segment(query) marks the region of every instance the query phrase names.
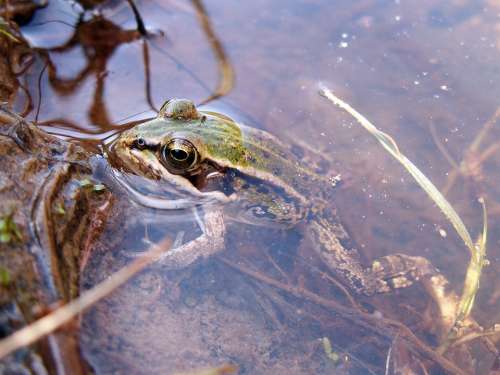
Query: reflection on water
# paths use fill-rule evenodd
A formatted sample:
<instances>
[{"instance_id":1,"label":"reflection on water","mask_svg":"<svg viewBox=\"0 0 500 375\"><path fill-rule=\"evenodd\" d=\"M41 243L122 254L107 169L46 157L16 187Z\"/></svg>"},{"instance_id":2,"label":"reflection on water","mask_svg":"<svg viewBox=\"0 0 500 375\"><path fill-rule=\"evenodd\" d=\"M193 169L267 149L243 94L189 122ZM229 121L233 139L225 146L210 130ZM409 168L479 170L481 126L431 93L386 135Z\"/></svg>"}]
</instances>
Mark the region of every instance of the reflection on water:
<instances>
[{"instance_id":1,"label":"reflection on water","mask_svg":"<svg viewBox=\"0 0 500 375\"><path fill-rule=\"evenodd\" d=\"M500 241L499 141L498 118L492 117L499 106L500 84L497 65L500 57L499 1L431 1L409 2L365 0L361 1L293 0L239 2L163 0L137 3L148 30L161 30L144 39L136 30L132 11L126 3L115 2L99 5L100 15L83 14L67 2L51 2L48 8L39 11L22 32L40 51L22 79L29 95L18 98L16 105L51 132L78 139L104 139L131 121L154 116L155 110L167 97L188 97L199 103L210 100L204 107L228 114L332 160L345 181L334 197L340 214L366 260L397 252L426 256L443 271L459 292L467 259L466 250L447 223L408 178L361 130L317 95L317 82L323 81L384 130L393 135L408 156L444 190L475 234L482 227L476 197L485 195L490 214L490 266L486 269L474 316L486 327L500 320L500 297L497 290L499 261L497 249ZM238 363L241 373L383 373L389 347L394 349L391 363L416 363L441 373L447 364L434 362L410 340L398 342L398 329L369 330L363 317L352 319L317 300L306 299L259 279L250 277L224 261L262 275L313 291L318 296L353 307L343 293L325 281L322 267L300 253L301 232L242 227L229 234L227 251L218 259L210 259L185 270L167 271L154 267L88 313L83 322L82 338L87 356L102 374L128 369L133 373L188 369L227 362ZM97 250L82 280L86 289L129 261L118 249L143 250L164 235L182 232L194 239L199 229L191 216L178 221L167 214L135 207L116 208L117 222L109 224L107 245ZM356 301L369 311L401 321L432 346L438 338L426 325L433 314L432 306L418 287L398 294ZM332 362L318 339L328 336L340 359ZM477 358L476 373L486 366L491 356L485 354Z\"/></svg>"},{"instance_id":2,"label":"reflection on water","mask_svg":"<svg viewBox=\"0 0 500 375\"><path fill-rule=\"evenodd\" d=\"M111 121L105 101L105 83L108 79L108 63L115 56L118 49L132 43L143 51L133 58L143 57L136 62L143 65L139 71L144 71L144 75L136 78L143 82L142 95L149 107L138 114L143 114L148 111L155 114L158 110L153 101L151 90L151 63L149 43L167 59L175 64L208 91L212 91L203 101L205 103L225 95L233 88L234 73L224 50L213 29L203 4L199 1L192 0L193 8L207 40L205 43L212 48L219 74L218 82L213 92L200 78L165 48L165 30L161 29L148 31L147 36L140 32L143 26L138 18L138 28L125 29L111 20L125 11L122 6L114 9L109 19L105 13L93 15L82 11L78 12L77 5L73 6L72 15L54 20L53 15L62 11L66 5L62 4L60 8L49 7L28 26L25 35L32 45L38 48L41 68L38 73L39 86L36 98L28 94L26 108L33 113L34 120L42 126L48 125L47 130L54 132L54 126L62 130L56 133L66 136L71 135L76 138L85 138L85 134L97 135L122 128L117 122L122 122L135 116L137 112L120 119ZM88 92L92 93L92 98L86 109L87 119L74 122L72 115L60 117L61 112L56 110L46 111L45 97L54 94L64 103L68 97L74 97L88 81L94 81L92 89L85 90L84 96L89 97ZM130 62L129 54L118 57ZM45 94L45 84L50 92ZM43 82L46 69L47 81ZM133 68L133 73L137 71L138 65ZM36 103L35 108L32 104L33 99ZM57 32L62 26L63 32Z\"/></svg>"}]
</instances>

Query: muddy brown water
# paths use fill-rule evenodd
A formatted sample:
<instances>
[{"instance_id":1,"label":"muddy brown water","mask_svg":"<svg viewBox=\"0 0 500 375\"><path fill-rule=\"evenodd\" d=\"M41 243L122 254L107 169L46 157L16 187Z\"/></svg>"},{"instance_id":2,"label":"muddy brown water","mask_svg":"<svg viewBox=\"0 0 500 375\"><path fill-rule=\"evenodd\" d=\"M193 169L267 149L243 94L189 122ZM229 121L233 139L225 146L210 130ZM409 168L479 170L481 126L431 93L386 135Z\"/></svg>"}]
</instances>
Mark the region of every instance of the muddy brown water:
<instances>
[{"instance_id":1,"label":"muddy brown water","mask_svg":"<svg viewBox=\"0 0 500 375\"><path fill-rule=\"evenodd\" d=\"M355 122L316 94L321 81L397 140L401 150L448 195L475 237L483 225L477 198L484 195L489 211L489 266L485 269L474 315L486 328L499 321L500 168L499 119L485 135L476 153L466 152L500 105L500 38L500 1L339 1L255 1L249 2L205 1L206 16L235 73L234 87L225 95L202 106L320 152L332 160L343 179L335 204L366 260L398 251L428 257L448 278L459 293L467 262L467 250L445 219L408 176ZM86 357L97 373L171 373L224 363L238 364L241 374L322 373L383 373L390 339L375 339L360 327L352 327L330 310L270 289L214 259L182 271L164 272L158 267L145 272L83 316L80 339ZM125 128L129 122L152 117L165 99L185 96L200 104L214 92L220 79L217 51L201 24L193 1L137 2L151 36L144 40L135 30L133 14L125 2L109 2L98 7L103 17L79 16L79 5L53 0L20 29L27 40L40 51L30 69L20 78L27 91L17 96L14 107L49 133L92 146ZM273 276L269 258L287 269L300 238L294 233L283 236L270 230L243 229L228 239L224 256L236 262L243 259L264 274ZM433 344L432 334L421 327L427 323L424 291L417 288L370 300L370 308L404 322ZM96 252L82 278L82 289L89 288L128 261L116 250ZM195 233L197 227L191 221L173 222L162 213L138 210L136 220L149 224L150 239L160 238L165 231ZM340 299L342 294L321 283L317 266L302 260L305 282L318 294ZM134 224L132 232L115 234L125 237L131 249L144 249L144 228ZM329 359L318 339L328 336L341 359L336 363ZM467 159L470 170L453 181L450 157L456 164ZM481 360L475 366L476 374L483 370Z\"/></svg>"}]
</instances>

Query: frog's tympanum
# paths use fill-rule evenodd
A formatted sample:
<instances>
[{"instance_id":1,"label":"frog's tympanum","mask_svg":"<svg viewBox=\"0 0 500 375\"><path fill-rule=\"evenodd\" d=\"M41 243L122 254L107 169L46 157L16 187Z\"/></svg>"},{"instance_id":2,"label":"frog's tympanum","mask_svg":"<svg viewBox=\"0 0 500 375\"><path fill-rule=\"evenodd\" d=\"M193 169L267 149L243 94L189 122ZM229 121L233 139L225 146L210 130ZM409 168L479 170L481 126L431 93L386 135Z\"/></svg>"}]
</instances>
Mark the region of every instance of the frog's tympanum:
<instances>
[{"instance_id":1,"label":"frog's tympanum","mask_svg":"<svg viewBox=\"0 0 500 375\"><path fill-rule=\"evenodd\" d=\"M119 160L121 171L145 177L162 186L164 194L154 196L141 194L129 184L124 184L141 205L162 209L192 209L197 213L203 235L168 252L162 262L171 267L183 267L202 257L206 257L224 248L225 225L229 220L253 225L291 227L301 224L319 256L351 289L366 294L388 291L392 288L407 286L420 277L435 272L425 259L398 254L385 257L374 262L371 268L362 267L357 252L339 221L331 200L334 180L318 173L301 161L283 142L266 132L239 124L227 117L213 112L198 111L192 101L174 98L163 105L157 117L122 133L109 149L110 159Z\"/></svg>"}]
</instances>

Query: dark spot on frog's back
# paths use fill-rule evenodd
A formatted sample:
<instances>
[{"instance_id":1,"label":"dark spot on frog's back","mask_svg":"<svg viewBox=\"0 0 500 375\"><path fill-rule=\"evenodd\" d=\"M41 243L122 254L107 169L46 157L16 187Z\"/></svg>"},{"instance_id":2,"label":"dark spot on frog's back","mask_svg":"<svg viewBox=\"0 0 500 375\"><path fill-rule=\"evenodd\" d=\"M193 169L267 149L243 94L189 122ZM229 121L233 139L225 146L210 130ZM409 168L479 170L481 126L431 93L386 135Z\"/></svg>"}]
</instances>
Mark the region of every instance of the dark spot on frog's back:
<instances>
[{"instance_id":1,"label":"dark spot on frog's back","mask_svg":"<svg viewBox=\"0 0 500 375\"><path fill-rule=\"evenodd\" d=\"M319 161L316 169L315 170L316 173L319 174L325 174L329 171L330 165L330 164L327 160L323 159Z\"/></svg>"},{"instance_id":2,"label":"dark spot on frog's back","mask_svg":"<svg viewBox=\"0 0 500 375\"><path fill-rule=\"evenodd\" d=\"M244 160L249 163L252 164L256 162L256 158L252 155L249 153L245 153L244 156Z\"/></svg>"},{"instance_id":3,"label":"dark spot on frog's back","mask_svg":"<svg viewBox=\"0 0 500 375\"><path fill-rule=\"evenodd\" d=\"M295 144L292 144L290 151L291 151L293 155L299 159L303 159L305 155L303 148Z\"/></svg>"},{"instance_id":4,"label":"dark spot on frog's back","mask_svg":"<svg viewBox=\"0 0 500 375\"><path fill-rule=\"evenodd\" d=\"M261 184L261 185L258 186L257 190L258 192L263 194L267 194L269 193L269 189L265 186Z\"/></svg>"},{"instance_id":5,"label":"dark spot on frog's back","mask_svg":"<svg viewBox=\"0 0 500 375\"><path fill-rule=\"evenodd\" d=\"M262 153L262 158L267 160L270 159L271 155L267 150L263 150Z\"/></svg>"},{"instance_id":6,"label":"dark spot on frog's back","mask_svg":"<svg viewBox=\"0 0 500 375\"><path fill-rule=\"evenodd\" d=\"M62 155L64 152L64 150L60 148L56 147L51 147L50 150L50 155L54 157Z\"/></svg>"}]
</instances>

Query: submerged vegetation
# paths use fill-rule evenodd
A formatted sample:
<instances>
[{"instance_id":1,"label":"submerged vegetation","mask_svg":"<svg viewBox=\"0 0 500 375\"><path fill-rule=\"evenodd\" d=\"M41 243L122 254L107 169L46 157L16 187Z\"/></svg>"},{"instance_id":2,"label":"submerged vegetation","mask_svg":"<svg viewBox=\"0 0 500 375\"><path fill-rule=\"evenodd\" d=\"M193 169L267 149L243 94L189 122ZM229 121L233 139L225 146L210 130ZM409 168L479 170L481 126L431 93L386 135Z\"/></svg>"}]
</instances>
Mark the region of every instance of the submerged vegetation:
<instances>
[{"instance_id":1,"label":"submerged vegetation","mask_svg":"<svg viewBox=\"0 0 500 375\"><path fill-rule=\"evenodd\" d=\"M486 258L487 230L487 218L486 207L483 198L479 198L483 211L483 230L474 244L468 230L459 215L440 191L435 186L406 156L402 154L393 138L378 129L362 115L345 102L337 97L326 87L322 86L319 93L355 118L359 124L378 140L385 150L403 165L419 185L442 211L456 230L458 234L463 240L470 252L470 261L468 265L461 297L453 317L454 322L446 339L440 346L439 351L444 353L453 340L459 340L463 333L459 333L473 309L475 297L479 290L481 274L484 266L488 264Z\"/></svg>"},{"instance_id":2,"label":"submerged vegetation","mask_svg":"<svg viewBox=\"0 0 500 375\"><path fill-rule=\"evenodd\" d=\"M88 188L92 190L94 192L102 192L106 190L106 186L104 184L100 183L95 183L89 179L87 178L84 179L79 181L80 186L84 188Z\"/></svg>"},{"instance_id":3,"label":"submerged vegetation","mask_svg":"<svg viewBox=\"0 0 500 375\"><path fill-rule=\"evenodd\" d=\"M498 239L499 205L496 186L498 174L487 180L486 163L495 168L500 142L495 141L500 109L485 124L459 162L447 149L470 137L470 127L446 145L439 135L450 129L429 127L435 144L452 166L446 183L440 191L400 150L395 141L324 87L321 94L356 118L408 171L445 214L469 250L470 259L460 297L445 294L445 284L434 283L434 295L420 299L428 285L413 287L407 301L401 292L391 296L355 297L307 251L312 245L298 231L290 234L271 228L235 230L227 237L231 251L182 271L167 271L156 263L197 230L197 225L183 227L169 216L134 206L123 214L114 208L128 205L127 197L119 195L99 165L72 159L46 134L32 142L33 129L19 136L10 130L0 134L0 141L38 160L12 162L6 167L22 174L22 183L5 184L0 180L0 205L3 194L11 189L25 211L22 221L14 211L0 217L0 243L6 267L0 265L0 288L18 294L30 304L20 305L15 296L0 306L9 323L0 342L0 367L20 354L7 355L22 347L35 352L46 345L30 345L46 335L71 365L86 350L89 358L119 368L148 372L157 362L182 363L181 375L218 375L252 371L259 366L268 374L273 363L290 373L304 363L308 373L395 373L399 370L469 375L475 369L494 368L490 356L498 356L498 287L483 280L495 280L498 262L491 256L493 272L485 271L487 239L492 250ZM470 85L453 72L446 60L459 61L447 30L452 30L465 40L468 67L472 72L485 66L473 61L478 42L466 44L471 25L446 15L458 6L425 1L417 8L408 3L367 1L355 6L347 2L335 8L327 1L279 4L271 2L257 10L253 2L205 4L202 0L142 3L126 0L128 5L80 1L62 13L44 13L26 29L14 32L15 21L3 7L11 2L0 1L0 41L25 49L5 61L12 65L9 74L19 85L12 85L13 95L0 98L41 129L71 141L65 144L100 152L101 142L157 111L156 102L185 95L246 123L269 130L291 146L298 157L319 171L343 177L334 192L377 189L380 181L367 176L364 186L351 186L350 175L372 171L330 170L325 161L309 160L308 149L336 158L350 158L356 143L335 144L339 129L329 132L330 109L322 113L314 86L318 76L349 87L349 95L365 95L367 83L403 106L392 106L385 115L420 118L422 113L448 113L443 123L455 132L456 118L480 117L484 99L469 112L458 109ZM421 239L432 259L432 241L407 228L401 237L387 235L371 213L378 202L361 200L362 212L354 199L346 204L364 223L349 229L360 234L353 241L367 261L395 247L412 250ZM479 197L483 210L483 229L476 242L448 200L458 203L462 214L466 203L449 194L461 176L475 184L470 196ZM397 220L414 219L420 212L410 210L420 198L397 196L405 210ZM462 256L440 252L441 257L461 265L452 270L455 291L460 288ZM480 25L482 14L474 13L474 25L491 45L489 29ZM43 360L59 364L60 353L43 353ZM448 324L443 335L433 298ZM429 32L444 40L445 47L427 42ZM415 34L400 42L403 29L411 24ZM78 338L82 347L67 345L60 337ZM41 176L37 186L26 188L36 172ZM24 258L19 268L9 266L20 253ZM419 138L410 146L426 151ZM432 92L438 81L443 98ZM289 28L304 30L290 38ZM442 51L438 59L428 45ZM401 97L420 104L407 106ZM47 147L47 153L36 154L38 147ZM43 1L30 8L37 9L48 4ZM59 291L72 290L70 299ZM134 232L124 226L133 221ZM149 26L162 25L159 33ZM440 158L429 157L430 165Z\"/></svg>"},{"instance_id":4,"label":"submerged vegetation","mask_svg":"<svg viewBox=\"0 0 500 375\"><path fill-rule=\"evenodd\" d=\"M6 287L10 284L11 280L11 276L9 270L5 268L0 266L0 285Z\"/></svg>"},{"instance_id":5,"label":"submerged vegetation","mask_svg":"<svg viewBox=\"0 0 500 375\"><path fill-rule=\"evenodd\" d=\"M13 216L14 218L14 212L10 213L0 217L0 243L6 243L18 242L22 241L22 234L18 226L15 222Z\"/></svg>"},{"instance_id":6,"label":"submerged vegetation","mask_svg":"<svg viewBox=\"0 0 500 375\"><path fill-rule=\"evenodd\" d=\"M14 34L9 25L1 15L0 17L0 34L5 36L12 41L17 43L20 42L19 40Z\"/></svg>"}]
</instances>

